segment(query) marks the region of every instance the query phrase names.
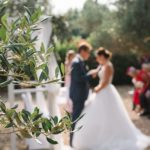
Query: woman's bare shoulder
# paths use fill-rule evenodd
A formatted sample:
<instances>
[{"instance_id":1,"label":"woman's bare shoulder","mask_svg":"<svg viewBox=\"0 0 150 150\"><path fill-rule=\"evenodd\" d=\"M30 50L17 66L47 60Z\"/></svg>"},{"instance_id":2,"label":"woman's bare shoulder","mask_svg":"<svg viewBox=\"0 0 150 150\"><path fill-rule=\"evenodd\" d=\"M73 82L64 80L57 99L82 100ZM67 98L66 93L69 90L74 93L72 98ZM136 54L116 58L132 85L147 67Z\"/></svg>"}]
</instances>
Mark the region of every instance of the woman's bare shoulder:
<instances>
[{"instance_id":1,"label":"woman's bare shoulder","mask_svg":"<svg viewBox=\"0 0 150 150\"><path fill-rule=\"evenodd\" d=\"M113 70L113 64L110 62L109 62L105 65L105 69L109 70Z\"/></svg>"}]
</instances>

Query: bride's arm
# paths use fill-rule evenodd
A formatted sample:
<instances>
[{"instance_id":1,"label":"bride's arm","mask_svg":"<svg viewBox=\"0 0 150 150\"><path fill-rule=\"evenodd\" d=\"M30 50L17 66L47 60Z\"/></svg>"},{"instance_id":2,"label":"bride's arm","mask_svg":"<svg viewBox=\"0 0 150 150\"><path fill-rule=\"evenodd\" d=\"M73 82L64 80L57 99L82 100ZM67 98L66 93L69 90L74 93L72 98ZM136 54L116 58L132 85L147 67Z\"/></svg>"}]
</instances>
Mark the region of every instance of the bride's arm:
<instances>
[{"instance_id":1,"label":"bride's arm","mask_svg":"<svg viewBox=\"0 0 150 150\"><path fill-rule=\"evenodd\" d=\"M99 85L95 87L94 91L97 92L98 92L104 88L109 84L110 80L110 78L111 78L113 73L113 69L112 66L108 65L107 65L104 70L104 74L102 79L101 80L101 81Z\"/></svg>"},{"instance_id":2,"label":"bride's arm","mask_svg":"<svg viewBox=\"0 0 150 150\"><path fill-rule=\"evenodd\" d=\"M99 66L95 69L90 70L87 74L90 75L95 75L95 77L98 73L101 67L102 66Z\"/></svg>"}]
</instances>

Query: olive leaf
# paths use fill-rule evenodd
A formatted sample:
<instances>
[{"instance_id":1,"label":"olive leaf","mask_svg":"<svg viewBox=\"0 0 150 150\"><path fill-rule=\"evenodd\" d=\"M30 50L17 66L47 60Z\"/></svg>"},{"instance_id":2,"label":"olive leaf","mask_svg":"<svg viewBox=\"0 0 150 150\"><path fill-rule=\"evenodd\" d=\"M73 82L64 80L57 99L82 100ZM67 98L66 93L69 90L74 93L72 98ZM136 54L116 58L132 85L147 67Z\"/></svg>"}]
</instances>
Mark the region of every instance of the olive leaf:
<instances>
[{"instance_id":1,"label":"olive leaf","mask_svg":"<svg viewBox=\"0 0 150 150\"><path fill-rule=\"evenodd\" d=\"M48 138L46 138L49 143L54 145L57 144L58 144L58 142L52 139L47 137Z\"/></svg>"}]
</instances>

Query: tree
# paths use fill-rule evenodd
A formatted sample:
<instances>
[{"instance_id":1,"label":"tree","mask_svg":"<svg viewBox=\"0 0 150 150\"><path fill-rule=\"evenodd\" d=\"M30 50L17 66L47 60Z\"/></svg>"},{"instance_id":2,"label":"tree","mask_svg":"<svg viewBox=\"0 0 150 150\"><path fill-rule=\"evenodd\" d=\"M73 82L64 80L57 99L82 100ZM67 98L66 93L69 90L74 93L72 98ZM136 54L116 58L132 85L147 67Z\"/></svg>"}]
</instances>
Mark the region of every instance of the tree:
<instances>
[{"instance_id":1,"label":"tree","mask_svg":"<svg viewBox=\"0 0 150 150\"><path fill-rule=\"evenodd\" d=\"M81 35L80 28L79 20L80 16L80 12L79 11L75 9L74 11L74 9L70 9L65 15L66 21L68 22L69 28L69 29L71 36L80 36Z\"/></svg>"},{"instance_id":2,"label":"tree","mask_svg":"<svg viewBox=\"0 0 150 150\"><path fill-rule=\"evenodd\" d=\"M82 11L81 12L81 16L79 20L81 27L81 29L83 36L87 37L88 36L98 27L100 28L101 24L102 24L103 16L103 11L108 8L106 8L106 7L95 3L94 1L88 0L87 0L84 6Z\"/></svg>"},{"instance_id":3,"label":"tree","mask_svg":"<svg viewBox=\"0 0 150 150\"><path fill-rule=\"evenodd\" d=\"M51 52L51 47L46 52L42 43L41 48L37 53L34 44L38 37L32 38L32 33L36 30L38 30L37 26L41 12L40 10L35 10L32 14L27 7L24 8L26 11L24 15L12 20L12 22L8 22L8 18L9 14L6 14L0 18L1 20L0 33L1 31L0 38L0 75L4 76L9 77L6 81L0 83L0 87L4 87L11 83L26 87L35 86L46 84L50 84L50 83L58 81L57 77L54 79L49 79L48 73L47 60L48 57ZM66 112L66 114L63 118L59 119L56 115L49 118L43 117L38 108L35 108L33 112L29 112L26 110L17 111L17 105L11 108L7 108L5 104L0 100L0 123L4 128L8 129L8 133L16 133L19 137L32 138L36 138L42 134L43 134L49 143L54 144L58 142L51 139L51 135L59 134L65 131L71 131L71 126L72 124L70 114ZM3 3L0 3L0 8L4 9L3 8L7 6L4 0ZM39 69L42 70L39 78L36 73ZM30 74L32 74L34 78L34 83L32 79Z\"/></svg>"},{"instance_id":4,"label":"tree","mask_svg":"<svg viewBox=\"0 0 150 150\"><path fill-rule=\"evenodd\" d=\"M18 1L14 0L7 0L7 4L8 2L7 8L6 8L8 13L12 15L11 16L15 17L19 14L24 13L24 9L23 8L24 6L28 7L28 9L32 12L34 12L35 9L40 8L42 11L43 12L46 14L50 14L51 10L51 6L49 0L44 0L44 2L41 0L16 0Z\"/></svg>"},{"instance_id":5,"label":"tree","mask_svg":"<svg viewBox=\"0 0 150 150\"><path fill-rule=\"evenodd\" d=\"M87 38L90 34L91 33L99 26L100 27L102 23L103 11L108 8L105 8L107 7L95 3L95 2L91 0L87 0L85 4L84 5L83 10L80 12L76 10L69 10L67 14L65 14L66 18L68 21L71 32L74 36L81 36L83 38Z\"/></svg>"},{"instance_id":6,"label":"tree","mask_svg":"<svg viewBox=\"0 0 150 150\"><path fill-rule=\"evenodd\" d=\"M131 47L134 48L135 46L138 51L145 50L149 50L150 46L150 39L149 41L150 34L150 30L149 26L150 22L150 5L149 0L142 0L144 1L138 0L127 0L129 1L122 0L118 0L118 1L116 4L118 8L118 18L120 22L121 26L121 30L120 34L125 35L125 37L129 38L132 42Z\"/></svg>"},{"instance_id":7,"label":"tree","mask_svg":"<svg viewBox=\"0 0 150 150\"><path fill-rule=\"evenodd\" d=\"M62 44L65 40L69 40L71 38L69 28L67 23L64 17L62 16L52 16L52 20L51 18L53 30L52 31L52 40L54 45L56 41L59 40Z\"/></svg>"}]
</instances>

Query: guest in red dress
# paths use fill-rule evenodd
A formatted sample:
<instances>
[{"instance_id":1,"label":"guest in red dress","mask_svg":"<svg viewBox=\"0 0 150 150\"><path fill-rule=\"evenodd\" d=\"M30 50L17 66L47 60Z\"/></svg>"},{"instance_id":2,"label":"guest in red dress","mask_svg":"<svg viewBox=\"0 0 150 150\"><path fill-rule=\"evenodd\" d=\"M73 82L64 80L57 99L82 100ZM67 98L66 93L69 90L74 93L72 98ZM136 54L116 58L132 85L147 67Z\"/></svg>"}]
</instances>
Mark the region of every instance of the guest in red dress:
<instances>
[{"instance_id":1,"label":"guest in red dress","mask_svg":"<svg viewBox=\"0 0 150 150\"><path fill-rule=\"evenodd\" d=\"M145 88L145 83L146 85L144 78L145 75L145 71L143 70L139 70L133 67L129 67L127 71L127 75L128 75L132 78L132 82L133 82L135 88L133 96L133 109L134 111L137 107L139 112L141 109L141 104L140 95L144 88Z\"/></svg>"},{"instance_id":2,"label":"guest in red dress","mask_svg":"<svg viewBox=\"0 0 150 150\"><path fill-rule=\"evenodd\" d=\"M150 88L150 80L149 65L147 64L143 64L142 67L143 72L142 79L143 77L144 86L141 92L140 97L141 105L144 111L139 115L143 116L150 116L150 101L147 95L149 94L147 94Z\"/></svg>"}]
</instances>

